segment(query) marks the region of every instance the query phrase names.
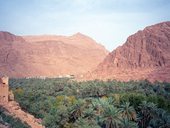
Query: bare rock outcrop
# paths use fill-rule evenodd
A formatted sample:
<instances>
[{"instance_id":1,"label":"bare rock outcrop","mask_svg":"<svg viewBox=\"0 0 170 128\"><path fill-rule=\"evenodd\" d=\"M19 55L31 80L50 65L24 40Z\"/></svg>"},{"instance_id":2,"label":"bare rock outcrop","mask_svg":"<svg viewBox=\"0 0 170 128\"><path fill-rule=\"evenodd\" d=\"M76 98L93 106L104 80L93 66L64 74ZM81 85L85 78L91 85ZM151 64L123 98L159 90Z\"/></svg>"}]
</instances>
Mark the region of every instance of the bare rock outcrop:
<instances>
[{"instance_id":1,"label":"bare rock outcrop","mask_svg":"<svg viewBox=\"0 0 170 128\"><path fill-rule=\"evenodd\" d=\"M103 62L99 64L97 68L92 73L87 75L90 78L109 79L126 80L124 81L133 80L148 79L152 81L158 80L161 81L169 81L170 83L170 72L169 74L170 66L170 22L164 22L158 24L147 27L143 30L136 33L128 38L124 45L119 47L111 52L104 60Z\"/></svg>"},{"instance_id":2,"label":"bare rock outcrop","mask_svg":"<svg viewBox=\"0 0 170 128\"><path fill-rule=\"evenodd\" d=\"M32 128L44 128L46 127L41 124L42 122L42 120L40 119L35 118L34 116L22 110L17 102L13 101L9 101L10 102L6 103L1 104L0 102L0 107L1 105L4 109L5 108L9 115L13 116L14 118L18 118L22 121L26 123ZM6 128L8 127L3 125L4 128Z\"/></svg>"},{"instance_id":3,"label":"bare rock outcrop","mask_svg":"<svg viewBox=\"0 0 170 128\"><path fill-rule=\"evenodd\" d=\"M17 36L7 32L0 32L0 71L0 75L6 75L10 77L24 77L47 76L54 77L60 75L65 75L69 74L73 75L82 74L95 68L106 56L108 52L103 46L97 43L92 39L80 33L70 36L43 35L39 36Z\"/></svg>"}]
</instances>

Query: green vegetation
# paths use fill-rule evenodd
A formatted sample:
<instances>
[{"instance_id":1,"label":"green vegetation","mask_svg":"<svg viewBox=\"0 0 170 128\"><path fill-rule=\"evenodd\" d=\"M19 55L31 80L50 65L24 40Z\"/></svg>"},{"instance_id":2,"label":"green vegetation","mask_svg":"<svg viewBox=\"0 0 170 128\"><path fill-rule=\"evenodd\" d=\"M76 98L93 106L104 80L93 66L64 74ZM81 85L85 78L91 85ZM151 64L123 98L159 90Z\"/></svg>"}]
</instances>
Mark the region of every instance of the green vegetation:
<instances>
[{"instance_id":1,"label":"green vegetation","mask_svg":"<svg viewBox=\"0 0 170 128\"><path fill-rule=\"evenodd\" d=\"M95 81L79 82L74 81L67 79L61 79L54 79L11 79L10 82L11 88L14 92L15 98L20 104L23 109L29 112L38 118L42 118L44 125L48 128L144 128L148 127L155 128L166 128L170 127L170 83L161 83L157 82L153 84L147 81L143 81L135 82L136 81L124 82L112 81L110 80L105 82L96 80Z\"/></svg>"},{"instance_id":2,"label":"green vegetation","mask_svg":"<svg viewBox=\"0 0 170 128\"><path fill-rule=\"evenodd\" d=\"M10 128L30 128L30 126L29 126L25 123L23 123L20 119L13 117L10 115L8 113L4 108L0 106L0 124L1 124Z\"/></svg>"}]
</instances>

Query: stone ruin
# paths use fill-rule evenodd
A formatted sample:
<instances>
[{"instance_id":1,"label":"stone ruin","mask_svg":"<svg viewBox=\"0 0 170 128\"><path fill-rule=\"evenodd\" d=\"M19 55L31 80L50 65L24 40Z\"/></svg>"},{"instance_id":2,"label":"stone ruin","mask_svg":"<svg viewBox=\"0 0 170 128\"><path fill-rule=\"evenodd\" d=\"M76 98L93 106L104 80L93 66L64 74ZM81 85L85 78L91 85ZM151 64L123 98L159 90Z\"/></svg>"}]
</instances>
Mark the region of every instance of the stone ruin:
<instances>
[{"instance_id":1,"label":"stone ruin","mask_svg":"<svg viewBox=\"0 0 170 128\"><path fill-rule=\"evenodd\" d=\"M13 91L9 91L8 78L9 77L0 77L0 107L3 106L6 110L6 112L15 117L20 119L21 121L25 122L29 125L30 125L31 128L45 128L42 124L42 120L40 119L35 118L34 116L22 110L17 102L14 101L14 96L12 92ZM0 128L3 128L3 126L2 126L0 122ZM8 127L8 126L4 126L4 128L9 128Z\"/></svg>"},{"instance_id":2,"label":"stone ruin","mask_svg":"<svg viewBox=\"0 0 170 128\"><path fill-rule=\"evenodd\" d=\"M0 80L0 103L6 103L10 100L8 99L9 93L9 88L8 81L8 77L1 77Z\"/></svg>"}]
</instances>

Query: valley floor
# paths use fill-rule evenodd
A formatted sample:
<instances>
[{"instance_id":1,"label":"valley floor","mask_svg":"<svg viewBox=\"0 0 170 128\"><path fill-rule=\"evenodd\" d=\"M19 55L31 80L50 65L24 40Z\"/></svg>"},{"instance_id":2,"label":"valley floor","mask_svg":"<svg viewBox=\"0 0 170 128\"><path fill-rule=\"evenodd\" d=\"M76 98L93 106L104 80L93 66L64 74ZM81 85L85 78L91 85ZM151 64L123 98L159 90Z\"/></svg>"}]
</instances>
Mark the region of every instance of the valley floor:
<instances>
[{"instance_id":1,"label":"valley floor","mask_svg":"<svg viewBox=\"0 0 170 128\"><path fill-rule=\"evenodd\" d=\"M147 80L143 81L135 81L123 82L111 80L105 81L101 81L95 80L93 81L79 82L68 79L61 79L57 78L51 79L33 79L11 79L9 82L10 88L13 92L15 96L15 100L19 103L22 109L25 110L36 117L42 119L42 123L45 127L50 128L117 128L148 128L146 127L155 128L170 128L170 83L159 83L161 82L151 83ZM27 123L32 125L32 127L36 128L37 123L35 118L18 111L21 108L13 107L12 108L13 111L18 114L22 114L26 121L31 121ZM37 125L41 128L42 126Z\"/></svg>"}]
</instances>

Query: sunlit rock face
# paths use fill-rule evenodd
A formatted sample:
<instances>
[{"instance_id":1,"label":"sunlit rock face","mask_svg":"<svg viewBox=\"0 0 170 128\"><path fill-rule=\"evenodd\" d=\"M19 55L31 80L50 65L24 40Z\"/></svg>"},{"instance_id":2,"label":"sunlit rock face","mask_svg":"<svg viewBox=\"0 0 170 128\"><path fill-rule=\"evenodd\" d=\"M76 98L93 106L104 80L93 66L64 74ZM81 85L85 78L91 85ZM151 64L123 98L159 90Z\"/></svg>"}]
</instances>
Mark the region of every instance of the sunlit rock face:
<instances>
[{"instance_id":1,"label":"sunlit rock face","mask_svg":"<svg viewBox=\"0 0 170 128\"><path fill-rule=\"evenodd\" d=\"M82 74L86 72L90 71L96 67L106 56L108 52L103 46L97 43L92 39L80 33L70 36L43 35L39 36L17 36L12 34L8 32L0 32L0 72L1 76L5 75L11 77L24 77L47 76L54 77L60 75L73 75Z\"/></svg>"},{"instance_id":2,"label":"sunlit rock face","mask_svg":"<svg viewBox=\"0 0 170 128\"><path fill-rule=\"evenodd\" d=\"M136 33L128 37L127 41L121 46L114 50L105 58L103 62L99 64L97 68L94 71L87 75L87 78L91 78L96 79L94 78L105 79L109 79L126 80L124 81L133 80L148 79L152 81L158 80L161 81L170 81L170 22L164 22L158 24L147 27L143 30Z\"/></svg>"}]
</instances>

